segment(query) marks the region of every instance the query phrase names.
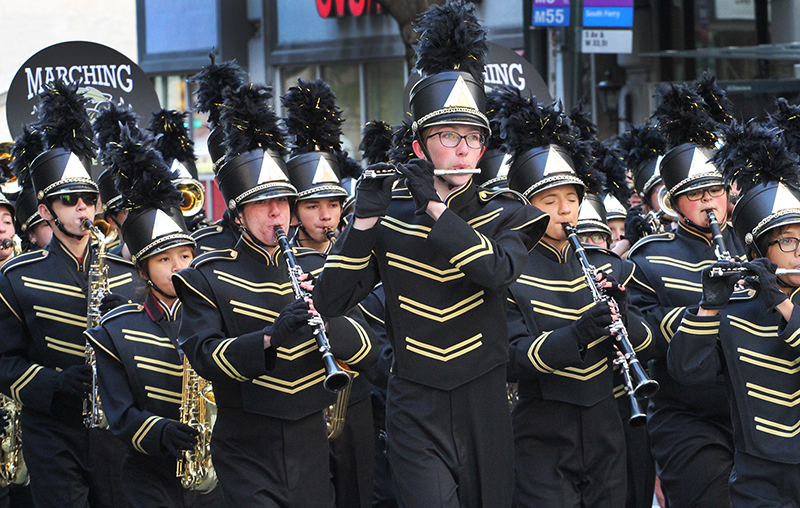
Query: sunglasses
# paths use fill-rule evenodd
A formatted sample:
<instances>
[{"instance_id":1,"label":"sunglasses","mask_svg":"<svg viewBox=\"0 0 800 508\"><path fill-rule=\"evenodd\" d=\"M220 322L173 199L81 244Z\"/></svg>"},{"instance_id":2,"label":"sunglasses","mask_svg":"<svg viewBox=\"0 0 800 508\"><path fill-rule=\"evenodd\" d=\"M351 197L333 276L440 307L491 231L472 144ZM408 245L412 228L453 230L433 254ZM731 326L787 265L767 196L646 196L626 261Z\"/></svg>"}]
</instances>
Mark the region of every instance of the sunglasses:
<instances>
[{"instance_id":1,"label":"sunglasses","mask_svg":"<svg viewBox=\"0 0 800 508\"><path fill-rule=\"evenodd\" d=\"M73 207L77 206L79 200L82 200L86 206L96 206L98 199L98 195L93 193L70 193L66 194L61 194L56 196L63 206L68 207Z\"/></svg>"}]
</instances>

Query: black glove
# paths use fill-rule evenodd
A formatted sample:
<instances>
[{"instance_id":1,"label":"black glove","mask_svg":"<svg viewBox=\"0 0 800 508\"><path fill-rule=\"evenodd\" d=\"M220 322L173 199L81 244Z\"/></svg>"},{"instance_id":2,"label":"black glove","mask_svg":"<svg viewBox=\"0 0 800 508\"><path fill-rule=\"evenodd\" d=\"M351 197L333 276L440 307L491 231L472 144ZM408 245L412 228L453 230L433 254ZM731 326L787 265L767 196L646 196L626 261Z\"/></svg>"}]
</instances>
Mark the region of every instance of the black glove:
<instances>
[{"instance_id":1,"label":"black glove","mask_svg":"<svg viewBox=\"0 0 800 508\"><path fill-rule=\"evenodd\" d=\"M186 225L189 232L193 232L202 227L204 221L208 222L205 209L201 208L196 214L188 218L187 217Z\"/></svg>"},{"instance_id":2,"label":"black glove","mask_svg":"<svg viewBox=\"0 0 800 508\"><path fill-rule=\"evenodd\" d=\"M769 310L772 310L789 297L781 291L776 273L777 265L766 258L759 258L753 261L742 264L752 275L745 278L745 280L750 286L758 291L763 301Z\"/></svg>"},{"instance_id":3,"label":"black glove","mask_svg":"<svg viewBox=\"0 0 800 508\"><path fill-rule=\"evenodd\" d=\"M91 389L90 384L92 380L92 371L90 366L85 364L71 366L58 373L55 379L55 384L54 388L56 392L67 394L83 398L90 393Z\"/></svg>"},{"instance_id":4,"label":"black glove","mask_svg":"<svg viewBox=\"0 0 800 508\"><path fill-rule=\"evenodd\" d=\"M438 202L442 201L435 190L434 183L434 165L429 161L422 159L412 159L407 164L398 166L398 169L406 179L408 188L411 193L417 207L415 212L418 216L425 214L428 205L430 201Z\"/></svg>"},{"instance_id":5,"label":"black glove","mask_svg":"<svg viewBox=\"0 0 800 508\"><path fill-rule=\"evenodd\" d=\"M392 186L397 177L391 175L390 177L372 178L363 178L359 179L355 195L354 214L356 218L365 218L380 217L384 215L391 201L392 190ZM382 171L393 169L391 165L383 163L379 163L368 167L367 170L372 169L376 171Z\"/></svg>"},{"instance_id":6,"label":"black glove","mask_svg":"<svg viewBox=\"0 0 800 508\"><path fill-rule=\"evenodd\" d=\"M312 316L309 307L309 303L302 299L298 299L284 307L272 325L264 328L264 334L270 336L270 346L274 348L278 348L293 334L308 323Z\"/></svg>"},{"instance_id":7,"label":"black glove","mask_svg":"<svg viewBox=\"0 0 800 508\"><path fill-rule=\"evenodd\" d=\"M628 294L624 287L619 284L611 274L606 274L602 272L597 272L602 278L597 282L604 283L610 283L610 287L604 287L603 292L614 299L617 304L619 313L626 327L627 325L628 301Z\"/></svg>"},{"instance_id":8,"label":"black glove","mask_svg":"<svg viewBox=\"0 0 800 508\"><path fill-rule=\"evenodd\" d=\"M718 268L723 270L735 268L741 266L739 262L724 261L720 261L706 268L702 272L702 281L703 297L699 304L700 308L711 310L717 310L725 308L729 301L737 282L741 277L741 273L736 271L725 272L720 276L711 277L711 273L713 269Z\"/></svg>"},{"instance_id":9,"label":"black glove","mask_svg":"<svg viewBox=\"0 0 800 508\"><path fill-rule=\"evenodd\" d=\"M608 328L612 323L611 311L608 302L599 302L585 312L578 321L571 325L574 338L580 347L584 348L590 343L605 335L609 334Z\"/></svg>"},{"instance_id":10,"label":"black glove","mask_svg":"<svg viewBox=\"0 0 800 508\"><path fill-rule=\"evenodd\" d=\"M181 451L193 449L197 442L198 431L186 424L176 421L170 421L162 428L161 443L163 449L168 455L177 459L182 457Z\"/></svg>"},{"instance_id":11,"label":"black glove","mask_svg":"<svg viewBox=\"0 0 800 508\"><path fill-rule=\"evenodd\" d=\"M113 293L108 293L102 300L99 308L100 312L104 315L109 311L121 305L129 303L129 300L121 295Z\"/></svg>"},{"instance_id":12,"label":"black glove","mask_svg":"<svg viewBox=\"0 0 800 508\"><path fill-rule=\"evenodd\" d=\"M626 216L624 228L624 238L630 241L631 245L635 244L640 239L644 236L655 233L643 213L641 206L631 207Z\"/></svg>"}]
</instances>

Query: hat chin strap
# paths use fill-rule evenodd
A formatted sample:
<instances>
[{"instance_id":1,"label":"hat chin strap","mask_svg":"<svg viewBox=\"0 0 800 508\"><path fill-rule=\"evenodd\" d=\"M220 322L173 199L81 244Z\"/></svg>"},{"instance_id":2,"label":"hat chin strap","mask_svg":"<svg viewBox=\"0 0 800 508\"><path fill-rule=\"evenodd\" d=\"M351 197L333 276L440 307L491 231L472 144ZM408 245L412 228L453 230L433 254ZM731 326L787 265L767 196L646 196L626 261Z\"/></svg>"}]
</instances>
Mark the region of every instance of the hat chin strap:
<instances>
[{"instance_id":1,"label":"hat chin strap","mask_svg":"<svg viewBox=\"0 0 800 508\"><path fill-rule=\"evenodd\" d=\"M154 290L163 296L169 299L176 299L178 295L172 295L165 292L158 287L152 280L153 279L147 279L147 285Z\"/></svg>"},{"instance_id":2,"label":"hat chin strap","mask_svg":"<svg viewBox=\"0 0 800 508\"><path fill-rule=\"evenodd\" d=\"M51 203L45 198L45 205L50 213L54 218L54 223L62 233L71 238L77 240L81 240L85 237L76 235L68 231L60 220L52 207Z\"/></svg>"}]
</instances>

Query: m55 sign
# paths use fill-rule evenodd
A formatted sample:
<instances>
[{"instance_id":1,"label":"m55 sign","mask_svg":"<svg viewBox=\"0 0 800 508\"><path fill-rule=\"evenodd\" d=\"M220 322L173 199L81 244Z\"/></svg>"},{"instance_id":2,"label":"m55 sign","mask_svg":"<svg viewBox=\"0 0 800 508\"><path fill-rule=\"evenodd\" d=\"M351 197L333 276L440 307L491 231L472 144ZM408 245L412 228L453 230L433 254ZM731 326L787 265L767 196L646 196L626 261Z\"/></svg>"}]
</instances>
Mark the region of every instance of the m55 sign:
<instances>
[{"instance_id":1,"label":"m55 sign","mask_svg":"<svg viewBox=\"0 0 800 508\"><path fill-rule=\"evenodd\" d=\"M570 0L533 0L533 13L532 26L570 26Z\"/></svg>"}]
</instances>

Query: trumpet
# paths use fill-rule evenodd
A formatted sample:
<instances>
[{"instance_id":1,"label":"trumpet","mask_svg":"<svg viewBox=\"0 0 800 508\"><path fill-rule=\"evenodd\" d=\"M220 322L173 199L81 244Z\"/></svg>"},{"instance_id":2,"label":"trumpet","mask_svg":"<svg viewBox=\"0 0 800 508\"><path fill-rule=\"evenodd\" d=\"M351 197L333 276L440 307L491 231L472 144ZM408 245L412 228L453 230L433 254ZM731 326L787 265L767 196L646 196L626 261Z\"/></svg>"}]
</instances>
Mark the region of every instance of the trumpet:
<instances>
[{"instance_id":1,"label":"trumpet","mask_svg":"<svg viewBox=\"0 0 800 508\"><path fill-rule=\"evenodd\" d=\"M310 319L308 323L312 330L325 367L326 376L323 385L328 392L336 393L348 387L351 382L351 376L340 367L331 351L324 323L321 316L317 315ZM297 263L283 229L279 226L275 226L274 231L289 268L289 274L296 299L306 299L311 297L300 285L299 276L303 273L302 269Z\"/></svg>"},{"instance_id":2,"label":"trumpet","mask_svg":"<svg viewBox=\"0 0 800 508\"><path fill-rule=\"evenodd\" d=\"M633 347L630 342L625 325L620 317L611 324L610 328L611 332L616 338L616 348L620 352L619 361L626 363L621 368L623 372L627 372L631 378L629 382L630 390L635 399L645 399L650 397L658 391L660 385L657 381L650 379L640 363ZM563 223L562 225L581 265L586 283L592 293L594 302L606 301L614 309L619 310L614 299L602 293L596 284L595 279L597 272L596 268L591 264L579 239L575 227L567 223Z\"/></svg>"}]
</instances>

